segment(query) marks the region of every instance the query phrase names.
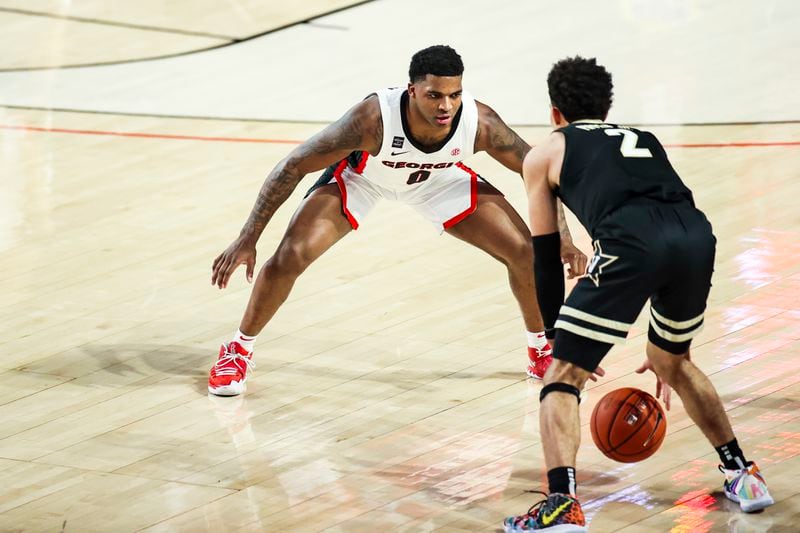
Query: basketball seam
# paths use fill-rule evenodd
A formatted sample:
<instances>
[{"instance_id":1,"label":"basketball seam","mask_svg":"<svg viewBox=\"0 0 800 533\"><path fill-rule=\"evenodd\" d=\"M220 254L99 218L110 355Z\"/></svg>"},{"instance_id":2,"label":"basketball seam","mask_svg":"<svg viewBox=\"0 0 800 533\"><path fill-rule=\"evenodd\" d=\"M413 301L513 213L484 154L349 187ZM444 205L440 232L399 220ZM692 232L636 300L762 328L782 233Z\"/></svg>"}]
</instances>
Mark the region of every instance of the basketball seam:
<instances>
[{"instance_id":1,"label":"basketball seam","mask_svg":"<svg viewBox=\"0 0 800 533\"><path fill-rule=\"evenodd\" d=\"M652 430L645 441L644 441L643 445L647 445L653 438L659 428L663 418L660 412L658 412L657 415L656 422Z\"/></svg>"},{"instance_id":2,"label":"basketball seam","mask_svg":"<svg viewBox=\"0 0 800 533\"><path fill-rule=\"evenodd\" d=\"M624 453L616 451L621 447L628 442L641 431L644 425L640 425L637 429L618 445L613 448L612 452L622 457L630 457L635 456L640 454L642 452L634 453ZM658 415L657 421L652 433L647 439L651 438L657 428L662 418L661 414L656 405L656 411ZM647 403L650 403L649 398ZM610 442L610 436L609 438L609 444Z\"/></svg>"},{"instance_id":3,"label":"basketball seam","mask_svg":"<svg viewBox=\"0 0 800 533\"><path fill-rule=\"evenodd\" d=\"M656 424L648 438L645 442L649 441L653 436L656 432L661 424L661 423L665 422L665 418L659 412L657 419ZM642 452L634 453L623 453L616 450L616 454L622 457L632 457L640 454ZM631 437L635 435L641 428L641 427L637 429L637 431L632 434Z\"/></svg>"},{"instance_id":4,"label":"basketball seam","mask_svg":"<svg viewBox=\"0 0 800 533\"><path fill-rule=\"evenodd\" d=\"M612 430L620 413L621 409L618 407L608 427L607 432L608 432L606 442L608 443L609 447L608 453L613 453L619 447L613 445L611 441L611 436ZM636 394L638 389L631 389L631 391L620 404L624 406L630 397ZM628 440L626 439L622 444Z\"/></svg>"}]
</instances>

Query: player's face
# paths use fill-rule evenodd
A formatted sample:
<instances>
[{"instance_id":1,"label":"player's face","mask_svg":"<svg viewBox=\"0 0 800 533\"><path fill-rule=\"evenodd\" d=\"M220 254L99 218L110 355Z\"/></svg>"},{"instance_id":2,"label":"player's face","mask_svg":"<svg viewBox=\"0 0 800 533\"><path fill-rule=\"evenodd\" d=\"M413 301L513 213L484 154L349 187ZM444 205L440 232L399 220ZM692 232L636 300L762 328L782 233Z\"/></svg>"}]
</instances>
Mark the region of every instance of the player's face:
<instances>
[{"instance_id":1,"label":"player's face","mask_svg":"<svg viewBox=\"0 0 800 533\"><path fill-rule=\"evenodd\" d=\"M415 106L425 120L434 126L444 128L449 127L452 122L453 118L460 108L462 91L461 76L436 76L428 74L425 79L409 84L410 103Z\"/></svg>"}]
</instances>

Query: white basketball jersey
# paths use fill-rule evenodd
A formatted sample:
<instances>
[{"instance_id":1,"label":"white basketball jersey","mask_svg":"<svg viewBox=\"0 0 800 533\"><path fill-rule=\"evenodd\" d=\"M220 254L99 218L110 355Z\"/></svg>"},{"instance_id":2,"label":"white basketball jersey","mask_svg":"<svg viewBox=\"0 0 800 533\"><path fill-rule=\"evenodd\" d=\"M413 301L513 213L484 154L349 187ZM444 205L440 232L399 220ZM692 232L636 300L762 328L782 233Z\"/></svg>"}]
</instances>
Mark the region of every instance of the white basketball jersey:
<instances>
[{"instance_id":1,"label":"white basketball jersey","mask_svg":"<svg viewBox=\"0 0 800 533\"><path fill-rule=\"evenodd\" d=\"M376 91L379 100L383 125L383 141L379 152L375 157L363 151L359 162L356 166L342 170L355 172L372 182L385 188L397 191L406 191L447 173L464 172L458 165L463 160L473 155L478 123L478 113L475 101L467 92L462 92L460 109L453 118L450 133L438 150L426 152L416 144L410 134L403 110L402 100L407 92L407 88L393 88Z\"/></svg>"}]
</instances>

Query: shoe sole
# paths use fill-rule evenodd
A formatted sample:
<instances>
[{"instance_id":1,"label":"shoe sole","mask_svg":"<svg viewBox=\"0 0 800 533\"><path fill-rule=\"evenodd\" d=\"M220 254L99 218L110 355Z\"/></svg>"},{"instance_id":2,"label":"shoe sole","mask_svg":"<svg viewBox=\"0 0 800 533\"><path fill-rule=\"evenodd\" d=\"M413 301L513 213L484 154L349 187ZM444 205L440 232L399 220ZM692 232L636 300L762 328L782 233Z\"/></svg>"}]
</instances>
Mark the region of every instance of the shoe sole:
<instances>
[{"instance_id":1,"label":"shoe sole","mask_svg":"<svg viewBox=\"0 0 800 533\"><path fill-rule=\"evenodd\" d=\"M208 393L218 396L236 396L244 393L246 388L245 383L246 380L240 383L234 381L229 385L217 387L208 386Z\"/></svg>"},{"instance_id":2,"label":"shoe sole","mask_svg":"<svg viewBox=\"0 0 800 533\"><path fill-rule=\"evenodd\" d=\"M526 375L529 377L540 381L543 380L543 377L539 376L534 373L533 373L528 369L526 369Z\"/></svg>"},{"instance_id":3,"label":"shoe sole","mask_svg":"<svg viewBox=\"0 0 800 533\"><path fill-rule=\"evenodd\" d=\"M754 500L747 500L746 502L742 502L735 494L725 491L724 494L729 499L739 504L742 511L748 513L760 511L774 504L774 500L770 495Z\"/></svg>"},{"instance_id":4,"label":"shoe sole","mask_svg":"<svg viewBox=\"0 0 800 533\"><path fill-rule=\"evenodd\" d=\"M588 527L570 524L563 524L536 530L526 529L519 529L514 527L503 525L505 533L524 533L527 531L543 531L549 533L588 533Z\"/></svg>"}]
</instances>

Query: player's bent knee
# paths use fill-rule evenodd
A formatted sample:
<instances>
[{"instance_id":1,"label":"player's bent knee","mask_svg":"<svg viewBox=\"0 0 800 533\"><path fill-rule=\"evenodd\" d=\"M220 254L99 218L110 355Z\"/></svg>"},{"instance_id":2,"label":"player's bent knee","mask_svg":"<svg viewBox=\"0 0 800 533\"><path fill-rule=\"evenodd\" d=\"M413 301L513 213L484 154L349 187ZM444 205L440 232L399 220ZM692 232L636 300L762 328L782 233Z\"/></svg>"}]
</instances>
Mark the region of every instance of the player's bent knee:
<instances>
[{"instance_id":1,"label":"player's bent knee","mask_svg":"<svg viewBox=\"0 0 800 533\"><path fill-rule=\"evenodd\" d=\"M532 242L530 238L527 234L522 234L521 237L520 242L518 242L516 247L517 251L517 257L519 261L527 266L532 264L533 255L533 251Z\"/></svg>"},{"instance_id":2,"label":"player's bent knee","mask_svg":"<svg viewBox=\"0 0 800 533\"><path fill-rule=\"evenodd\" d=\"M579 388L583 387L591 374L590 372L568 361L558 359L554 359L547 371L544 377L544 382L546 386L552 383L566 383Z\"/></svg>"},{"instance_id":3,"label":"player's bent knee","mask_svg":"<svg viewBox=\"0 0 800 533\"><path fill-rule=\"evenodd\" d=\"M531 269L533 262L533 250L530 238L522 233L519 238L515 238L506 248L501 256L502 260L507 266L522 269Z\"/></svg>"},{"instance_id":4,"label":"player's bent knee","mask_svg":"<svg viewBox=\"0 0 800 533\"><path fill-rule=\"evenodd\" d=\"M661 374L674 373L678 371L687 360L688 352L688 348L680 353L675 353L664 349L649 341L646 351L648 359L651 363L656 371Z\"/></svg>"},{"instance_id":5,"label":"player's bent knee","mask_svg":"<svg viewBox=\"0 0 800 533\"><path fill-rule=\"evenodd\" d=\"M690 368L693 364L687 358L682 355L678 355L668 354L663 356L651 357L648 352L648 357L656 374L662 379L672 386L686 379L686 375L690 372Z\"/></svg>"},{"instance_id":6,"label":"player's bent knee","mask_svg":"<svg viewBox=\"0 0 800 533\"><path fill-rule=\"evenodd\" d=\"M313 261L302 245L283 244L279 246L280 247L264 267L269 269L274 276L299 276Z\"/></svg>"}]
</instances>

